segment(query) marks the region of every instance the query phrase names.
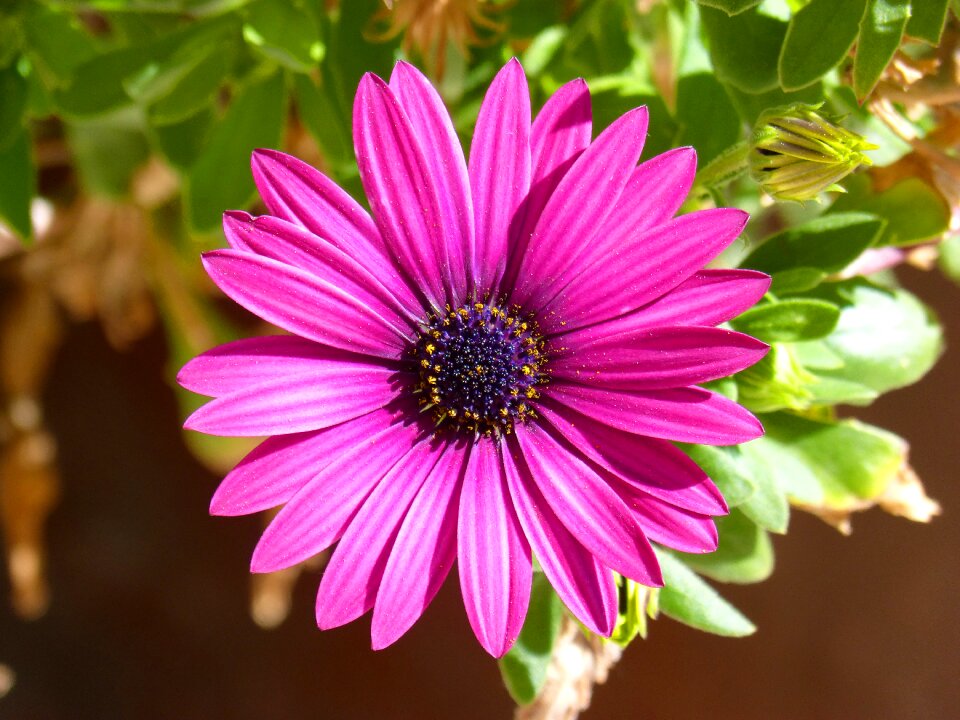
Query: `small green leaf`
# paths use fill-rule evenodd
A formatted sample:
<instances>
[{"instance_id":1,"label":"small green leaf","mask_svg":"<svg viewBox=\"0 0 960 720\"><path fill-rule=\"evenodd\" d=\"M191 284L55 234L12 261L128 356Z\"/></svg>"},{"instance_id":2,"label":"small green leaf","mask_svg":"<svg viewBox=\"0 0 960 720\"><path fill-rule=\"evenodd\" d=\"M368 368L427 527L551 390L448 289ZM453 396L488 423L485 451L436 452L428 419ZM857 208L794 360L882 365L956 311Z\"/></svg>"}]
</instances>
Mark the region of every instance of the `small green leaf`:
<instances>
[{"instance_id":1,"label":"small green leaf","mask_svg":"<svg viewBox=\"0 0 960 720\"><path fill-rule=\"evenodd\" d=\"M175 123L152 124L150 130L151 136L155 145L171 165L180 170L186 170L194 164L204 148L214 120L213 108L205 107L191 116Z\"/></svg>"},{"instance_id":2,"label":"small green leaf","mask_svg":"<svg viewBox=\"0 0 960 720\"><path fill-rule=\"evenodd\" d=\"M24 241L29 241L32 236L30 205L34 193L35 181L35 173L31 150L30 133L23 127L17 136L4 147L0 147L0 218Z\"/></svg>"},{"instance_id":3,"label":"small green leaf","mask_svg":"<svg viewBox=\"0 0 960 720\"><path fill-rule=\"evenodd\" d=\"M858 97L862 99L870 93L899 46L911 12L911 0L868 0L867 7L860 24L860 31L854 63L853 78L854 89Z\"/></svg>"},{"instance_id":4,"label":"small green leaf","mask_svg":"<svg viewBox=\"0 0 960 720\"><path fill-rule=\"evenodd\" d=\"M775 343L771 348L767 355L754 365L737 374L740 402L751 411L759 413L783 409L805 410L812 404L812 395L808 387L816 379L801 366L791 344Z\"/></svg>"},{"instance_id":5,"label":"small green leaf","mask_svg":"<svg viewBox=\"0 0 960 720\"><path fill-rule=\"evenodd\" d=\"M720 582L747 584L760 582L768 578L773 571L774 559L772 544L768 534L739 509L733 509L729 515L715 519L719 536L719 546L715 552L703 554L684 554L683 558L687 565L698 572Z\"/></svg>"},{"instance_id":6,"label":"small green leaf","mask_svg":"<svg viewBox=\"0 0 960 720\"><path fill-rule=\"evenodd\" d=\"M768 531L780 534L786 533L789 522L790 509L787 494L781 482L780 469L769 465L764 457L752 447L756 440L740 446L745 460L750 468L756 489L753 495L737 508L756 524Z\"/></svg>"},{"instance_id":7,"label":"small green leaf","mask_svg":"<svg viewBox=\"0 0 960 720\"><path fill-rule=\"evenodd\" d=\"M721 447L681 444L680 448L705 472L720 490L728 506L733 507L744 503L755 491L755 485L737 447Z\"/></svg>"},{"instance_id":8,"label":"small green leaf","mask_svg":"<svg viewBox=\"0 0 960 720\"><path fill-rule=\"evenodd\" d=\"M181 81L166 95L150 106L148 111L151 124L169 124L183 121L199 112L202 108L210 106L218 90L224 84L236 44L228 42L224 38L214 52L206 55L183 76Z\"/></svg>"},{"instance_id":9,"label":"small green leaf","mask_svg":"<svg viewBox=\"0 0 960 720\"><path fill-rule=\"evenodd\" d=\"M315 15L302 0L258 0L246 6L246 21L243 27L243 35L246 42L265 56L298 73L305 73L317 66L324 56L326 48L321 41L319 24Z\"/></svg>"},{"instance_id":10,"label":"small green leaf","mask_svg":"<svg viewBox=\"0 0 960 720\"><path fill-rule=\"evenodd\" d=\"M790 22L778 61L780 86L787 91L800 89L815 82L845 59L856 40L867 0L812 0L794 15Z\"/></svg>"},{"instance_id":11,"label":"small green leaf","mask_svg":"<svg viewBox=\"0 0 960 720\"><path fill-rule=\"evenodd\" d=\"M895 245L912 245L938 237L949 228L950 208L936 189L918 177L909 177L878 194L872 188L870 177L864 174L853 176L845 183L848 193L839 197L830 208L829 215L841 211L863 211L879 216L887 221L884 231L874 244L878 246Z\"/></svg>"},{"instance_id":12,"label":"small green leaf","mask_svg":"<svg viewBox=\"0 0 960 720\"><path fill-rule=\"evenodd\" d=\"M562 604L543 573L538 572L534 574L529 606L522 630L511 650L498 661L501 674L508 692L519 705L529 704L535 699L543 685L552 655L553 647L557 637L563 612Z\"/></svg>"},{"instance_id":13,"label":"small green leaf","mask_svg":"<svg viewBox=\"0 0 960 720\"><path fill-rule=\"evenodd\" d=\"M956 283L960 285L960 235L952 235L939 245L939 266L944 273Z\"/></svg>"},{"instance_id":14,"label":"small green leaf","mask_svg":"<svg viewBox=\"0 0 960 720\"><path fill-rule=\"evenodd\" d=\"M19 73L15 64L0 70L0 149L5 147L19 136L23 127L24 115L26 109L28 90L27 80Z\"/></svg>"},{"instance_id":15,"label":"small green leaf","mask_svg":"<svg viewBox=\"0 0 960 720\"><path fill-rule=\"evenodd\" d=\"M324 156L331 164L336 165L351 163L354 157L350 125L339 113L335 100L331 95L327 86L317 86L308 75L298 74L293 76L293 85L295 100L301 121L320 146Z\"/></svg>"},{"instance_id":16,"label":"small green leaf","mask_svg":"<svg viewBox=\"0 0 960 720\"><path fill-rule=\"evenodd\" d=\"M794 342L819 338L828 335L835 327L840 314L839 310L835 305L821 300L805 299L788 299L759 306L745 312L731 323L736 330L753 336L766 342Z\"/></svg>"},{"instance_id":17,"label":"small green leaf","mask_svg":"<svg viewBox=\"0 0 960 720\"><path fill-rule=\"evenodd\" d=\"M882 493L902 465L905 444L899 437L881 429L853 420L821 422L786 413L764 415L765 436L751 443L753 452L764 458L770 466L779 468L788 495L797 502L818 507L847 507L854 501L872 499Z\"/></svg>"},{"instance_id":18,"label":"small green leaf","mask_svg":"<svg viewBox=\"0 0 960 720\"><path fill-rule=\"evenodd\" d=\"M723 636L740 637L752 634L757 629L744 615L726 601L708 584L678 558L665 551L658 551L658 555L665 583L659 594L659 607L665 615L694 628Z\"/></svg>"},{"instance_id":19,"label":"small green leaf","mask_svg":"<svg viewBox=\"0 0 960 720\"><path fill-rule=\"evenodd\" d=\"M772 273L801 268L814 268L826 273L839 272L853 261L866 249L877 241L886 224L884 220L872 214L861 212L848 212L824 215L773 236L753 252L741 265L746 267Z\"/></svg>"},{"instance_id":20,"label":"small green leaf","mask_svg":"<svg viewBox=\"0 0 960 720\"><path fill-rule=\"evenodd\" d=\"M699 5L723 10L728 15L735 15L750 9L760 4L763 0L698 0Z\"/></svg>"},{"instance_id":21,"label":"small green leaf","mask_svg":"<svg viewBox=\"0 0 960 720\"><path fill-rule=\"evenodd\" d=\"M144 163L149 155L149 148L145 134L145 126L142 114L136 107L128 107L93 120L76 120L68 123L67 132L74 158L85 188L89 192L110 197L122 197L127 195L132 178L138 167Z\"/></svg>"},{"instance_id":22,"label":"small green leaf","mask_svg":"<svg viewBox=\"0 0 960 720\"><path fill-rule=\"evenodd\" d=\"M214 127L205 149L189 173L186 193L189 220L192 227L198 230L212 230L219 225L224 210L246 206L254 190L249 164L252 151L259 147L275 147L280 143L286 107L283 73L276 72L266 78L250 84L235 98L221 122Z\"/></svg>"},{"instance_id":23,"label":"small green leaf","mask_svg":"<svg viewBox=\"0 0 960 720\"><path fill-rule=\"evenodd\" d=\"M772 273L772 282L770 290L774 295L780 296L801 293L812 289L819 285L827 276L825 272L817 268L803 267L795 267ZM750 266L746 262L744 266Z\"/></svg>"},{"instance_id":24,"label":"small green leaf","mask_svg":"<svg viewBox=\"0 0 960 720\"><path fill-rule=\"evenodd\" d=\"M39 3L30 3L23 24L26 50L31 62L47 88L61 87L69 83L78 67L95 55L96 48L92 39L82 28L80 23L72 13L45 8Z\"/></svg>"},{"instance_id":25,"label":"small green leaf","mask_svg":"<svg viewBox=\"0 0 960 720\"><path fill-rule=\"evenodd\" d=\"M914 296L905 290L881 288L861 279L836 284L829 289L837 296L845 297L848 303L842 310L834 332L823 341L827 349L843 361L842 368L815 371L816 376L858 384L878 394L916 382L929 371L943 350L942 332L933 314Z\"/></svg>"},{"instance_id":26,"label":"small green leaf","mask_svg":"<svg viewBox=\"0 0 960 720\"><path fill-rule=\"evenodd\" d=\"M776 63L788 27L785 22L761 13L755 8L730 17L722 11L707 7L700 7L702 26L708 41L710 53L718 79L749 93L759 93L775 88L778 82Z\"/></svg>"},{"instance_id":27,"label":"small green leaf","mask_svg":"<svg viewBox=\"0 0 960 720\"><path fill-rule=\"evenodd\" d=\"M914 0L911 4L911 16L906 28L906 34L911 37L920 39L934 46L939 44L946 19L949 0Z\"/></svg>"},{"instance_id":28,"label":"small green leaf","mask_svg":"<svg viewBox=\"0 0 960 720\"><path fill-rule=\"evenodd\" d=\"M695 73L681 78L677 84L676 121L680 129L673 145L689 145L697 149L698 163L703 166L741 138L741 125L737 112L723 87L711 73Z\"/></svg>"}]
</instances>

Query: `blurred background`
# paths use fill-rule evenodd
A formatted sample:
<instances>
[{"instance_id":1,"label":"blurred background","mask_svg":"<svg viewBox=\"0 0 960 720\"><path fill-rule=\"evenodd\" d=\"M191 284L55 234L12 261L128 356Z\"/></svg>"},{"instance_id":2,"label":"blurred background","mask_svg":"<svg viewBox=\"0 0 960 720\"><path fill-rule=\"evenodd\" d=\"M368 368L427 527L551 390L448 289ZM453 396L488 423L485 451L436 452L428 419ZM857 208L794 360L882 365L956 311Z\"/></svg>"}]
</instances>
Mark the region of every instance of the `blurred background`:
<instances>
[{"instance_id":1,"label":"blurred background","mask_svg":"<svg viewBox=\"0 0 960 720\"><path fill-rule=\"evenodd\" d=\"M320 167L356 195L359 187L348 129L356 80L368 69L387 75L396 56L414 58L438 84L467 140L485 87L503 59L518 53L527 69L535 107L563 81L581 74L590 80L597 128L637 104L649 104L652 121L645 158L672 146L694 144L704 165L738 140L764 108L787 100L826 101L881 144L876 170L851 177L851 195L883 216L882 191L912 182L905 206L886 217L901 235L894 251L898 280L939 314L949 350L922 382L891 393L854 414L907 439L913 468L945 512L925 526L874 510L854 514L849 538L806 512L793 512L787 536L774 535L776 572L760 585L723 585L723 594L759 627L742 640L710 636L662 617L630 647L594 696L587 718L952 719L960 714L960 546L958 448L960 369L954 355L960 332L957 286L946 275L960 275L960 254L936 270L936 241L954 234L960 197L957 20L950 16L940 44L930 38L920 52L905 46L865 91L851 79L849 45L813 84L796 91L752 86L776 59L790 19L807 1L667 1L297 0L13 1L0 6L0 502L5 572L0 573L0 718L51 720L118 718L509 718L514 706L492 661L473 639L453 577L418 624L394 646L377 654L369 650L369 619L321 634L314 626L313 603L321 564L251 580L247 563L265 518L210 518L206 507L220 477L251 444L181 433L181 422L201 400L174 387L173 374L187 358L221 341L267 330L221 297L203 275L198 253L224 244L217 225L224 208L264 209L253 200L247 159L253 146L281 147ZM750 208L764 234L798 222L821 207L773 204L746 180L705 199ZM716 60L749 28L743 74ZM750 10L727 19L720 9L734 4Z\"/></svg>"}]
</instances>

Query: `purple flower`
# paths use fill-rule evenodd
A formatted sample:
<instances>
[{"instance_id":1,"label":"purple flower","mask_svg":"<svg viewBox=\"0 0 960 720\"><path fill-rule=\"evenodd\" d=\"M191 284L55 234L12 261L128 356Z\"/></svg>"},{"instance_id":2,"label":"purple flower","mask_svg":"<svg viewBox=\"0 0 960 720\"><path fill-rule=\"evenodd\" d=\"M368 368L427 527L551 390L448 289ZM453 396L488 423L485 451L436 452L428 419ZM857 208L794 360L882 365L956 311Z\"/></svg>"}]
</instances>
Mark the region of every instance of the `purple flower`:
<instances>
[{"instance_id":1,"label":"purple flower","mask_svg":"<svg viewBox=\"0 0 960 720\"><path fill-rule=\"evenodd\" d=\"M712 516L728 511L721 494L701 469L669 441L729 445L757 438L763 428L743 407L696 384L724 377L756 362L768 348L751 337L715 327L753 305L768 288L769 277L753 271L701 269L738 236L748 217L736 209L711 209L674 217L694 179L695 152L681 147L638 165L647 127L646 108L629 111L591 141L590 96L583 80L571 81L551 97L532 123L525 74L515 59L498 72L481 107L468 164L438 93L414 67L399 62L388 84L370 73L360 83L354 107L354 143L372 216L324 175L292 157L264 149L253 154L253 173L270 216L226 213L224 227L231 249L206 253L202 261L215 283L238 304L292 334L242 340L213 349L188 363L178 377L183 387L215 398L186 420L186 428L226 436L270 436L225 477L210 505L214 515L242 515L283 505L253 552L252 572L286 569L339 542L320 584L315 613L320 628L338 627L372 610L373 648L389 646L418 620L456 561L467 615L482 646L495 657L509 650L524 622L535 559L570 611L589 629L607 637L617 621L616 573L652 587L663 583L650 540L686 552L712 552L718 541Z\"/></svg>"}]
</instances>

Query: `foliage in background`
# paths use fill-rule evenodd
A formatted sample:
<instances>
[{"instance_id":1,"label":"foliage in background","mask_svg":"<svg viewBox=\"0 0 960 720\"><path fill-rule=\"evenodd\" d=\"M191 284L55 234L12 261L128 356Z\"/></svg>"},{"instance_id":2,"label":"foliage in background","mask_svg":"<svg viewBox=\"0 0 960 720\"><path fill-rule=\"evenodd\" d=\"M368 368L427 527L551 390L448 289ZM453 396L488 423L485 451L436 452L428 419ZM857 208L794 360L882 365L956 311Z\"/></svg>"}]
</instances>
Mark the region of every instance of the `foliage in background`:
<instances>
[{"instance_id":1,"label":"foliage in background","mask_svg":"<svg viewBox=\"0 0 960 720\"><path fill-rule=\"evenodd\" d=\"M218 226L223 209L256 207L249 165L252 148L281 147L320 167L362 201L351 139L352 96L364 71L388 76L396 58L407 57L431 70L464 137L473 128L483 91L506 58L519 56L530 80L534 107L573 76L586 77L592 93L596 131L635 105L647 104L651 118L645 158L682 144L696 147L702 172L686 211L718 204L745 208L753 217L740 242L721 263L758 269L774 276L770 294L731 325L773 345L764 362L714 387L760 415L768 434L742 447L684 447L715 480L733 510L719 524L720 549L704 557L661 551L666 587L652 594L623 582L617 641L627 645L658 612L705 631L734 636L749 634L754 626L708 584L761 582L774 570L770 533L786 533L792 505L813 512L847 532L851 513L876 504L920 521L935 512L909 467L906 441L880 428L838 417L837 406L860 406L924 376L942 352L941 330L927 307L898 285L890 269L902 262L939 266L960 279L960 248L954 230L960 191L957 43L958 29L947 0L512 0L508 2L379 0L16 0L0 8L0 218L25 247L4 246L11 258L47 253L52 259L44 277L52 288L64 266L87 268L92 278L88 306L69 295L57 301L102 317L120 346L136 338L152 320L132 298L147 292L170 339L170 367L235 334L240 319L226 313L199 272L198 251L222 244ZM758 120L795 103L818 107L873 145L872 166L839 180L845 194L829 192L808 203L778 202L740 168ZM501 666L508 687L518 702L532 702L544 682L562 611L543 582L536 587L525 632ZM215 467L229 466L241 447L192 434L193 449ZM184 413L198 400L183 393ZM45 206L59 221L43 221Z\"/></svg>"}]
</instances>

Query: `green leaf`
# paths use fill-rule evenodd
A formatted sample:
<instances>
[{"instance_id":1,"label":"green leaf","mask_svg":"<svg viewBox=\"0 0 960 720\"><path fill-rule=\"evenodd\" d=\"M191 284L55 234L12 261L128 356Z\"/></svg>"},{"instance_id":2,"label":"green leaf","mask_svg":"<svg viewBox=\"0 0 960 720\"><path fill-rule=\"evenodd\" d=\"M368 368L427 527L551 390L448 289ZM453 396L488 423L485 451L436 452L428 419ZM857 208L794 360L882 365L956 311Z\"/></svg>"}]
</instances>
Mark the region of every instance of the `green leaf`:
<instances>
[{"instance_id":1,"label":"green leaf","mask_svg":"<svg viewBox=\"0 0 960 720\"><path fill-rule=\"evenodd\" d=\"M911 0L868 0L867 7L861 21L856 54L854 59L853 84L857 96L862 99L871 92L899 46L911 12Z\"/></svg>"},{"instance_id":2,"label":"green leaf","mask_svg":"<svg viewBox=\"0 0 960 720\"><path fill-rule=\"evenodd\" d=\"M795 267L772 273L772 282L770 290L773 294L778 296L801 293L817 287L828 275L820 269L807 267Z\"/></svg>"},{"instance_id":3,"label":"green leaf","mask_svg":"<svg viewBox=\"0 0 960 720\"><path fill-rule=\"evenodd\" d=\"M827 349L842 360L843 367L816 371L816 376L854 383L878 394L916 382L929 371L943 350L942 332L933 314L914 296L905 290L881 288L861 279L836 284L830 291L847 299L834 332L823 341Z\"/></svg>"},{"instance_id":4,"label":"green leaf","mask_svg":"<svg viewBox=\"0 0 960 720\"><path fill-rule=\"evenodd\" d=\"M847 507L855 501L873 499L883 492L902 465L905 444L899 437L881 429L853 420L834 422L821 422L786 413L774 413L763 417L766 436L751 443L753 451L771 466L779 468L787 493L793 500L810 506L832 508Z\"/></svg>"},{"instance_id":5,"label":"green leaf","mask_svg":"<svg viewBox=\"0 0 960 720\"><path fill-rule=\"evenodd\" d=\"M707 38L711 57L718 79L746 92L757 93L776 88L778 81L776 66L778 56L787 31L787 24L779 19L762 14L755 8L730 17L722 11L707 7L701 7L700 11L702 26Z\"/></svg>"},{"instance_id":6,"label":"green leaf","mask_svg":"<svg viewBox=\"0 0 960 720\"><path fill-rule=\"evenodd\" d=\"M680 130L674 141L674 146L689 145L697 149L698 163L703 166L740 139L741 125L737 112L723 87L711 73L695 73L681 78L677 84L676 120Z\"/></svg>"},{"instance_id":7,"label":"green leaf","mask_svg":"<svg viewBox=\"0 0 960 720\"><path fill-rule=\"evenodd\" d=\"M722 10L729 15L735 15L750 9L760 4L763 0L697 0L700 5Z\"/></svg>"},{"instance_id":8,"label":"green leaf","mask_svg":"<svg viewBox=\"0 0 960 720\"><path fill-rule=\"evenodd\" d=\"M150 122L156 125L164 125L181 122L210 106L211 102L226 79L236 50L236 44L224 37L211 53L207 54L182 77L180 82L165 96L149 107Z\"/></svg>"},{"instance_id":9,"label":"green leaf","mask_svg":"<svg viewBox=\"0 0 960 720\"><path fill-rule=\"evenodd\" d=\"M5 147L0 147L0 218L24 241L30 240L32 236L30 205L34 193L35 183L35 173L31 150L30 134L23 127L17 136Z\"/></svg>"},{"instance_id":10,"label":"green leaf","mask_svg":"<svg viewBox=\"0 0 960 720\"><path fill-rule=\"evenodd\" d=\"M73 117L91 117L104 114L129 104L136 98L147 104L172 91L200 61L209 49L208 44L221 45L227 33L236 27L233 17L226 17L192 24L182 30L164 35L153 43L122 47L96 56L78 67L69 85L54 94L54 100L64 114Z\"/></svg>"},{"instance_id":11,"label":"green leaf","mask_svg":"<svg viewBox=\"0 0 960 720\"><path fill-rule=\"evenodd\" d=\"M780 534L786 533L789 523L790 509L787 494L781 483L780 469L769 465L762 455L753 450L755 440L740 446L743 456L749 467L755 483L755 492L742 504L737 509L763 529Z\"/></svg>"},{"instance_id":12,"label":"green leaf","mask_svg":"<svg viewBox=\"0 0 960 720\"><path fill-rule=\"evenodd\" d=\"M207 107L181 121L173 123L152 124L150 130L153 142L171 165L180 170L187 170L196 162L206 144L214 119L213 108Z\"/></svg>"},{"instance_id":13,"label":"green leaf","mask_svg":"<svg viewBox=\"0 0 960 720\"><path fill-rule=\"evenodd\" d=\"M708 584L678 558L665 551L658 551L658 555L665 583L659 594L659 607L665 615L694 628L723 636L740 637L752 634L757 629L744 615L726 601Z\"/></svg>"},{"instance_id":14,"label":"green leaf","mask_svg":"<svg viewBox=\"0 0 960 720\"><path fill-rule=\"evenodd\" d=\"M38 3L31 3L24 19L23 28L25 39L25 48L33 66L47 88L55 88L68 84L78 67L96 54L96 48L92 39L82 28L80 22L70 13L47 9Z\"/></svg>"},{"instance_id":15,"label":"green leaf","mask_svg":"<svg viewBox=\"0 0 960 720\"><path fill-rule=\"evenodd\" d=\"M792 17L778 61L780 85L785 91L797 90L815 82L846 58L856 39L867 0L811 0Z\"/></svg>"},{"instance_id":16,"label":"green leaf","mask_svg":"<svg viewBox=\"0 0 960 720\"><path fill-rule=\"evenodd\" d=\"M791 344L776 344L772 345L766 356L753 366L742 371L736 375L739 389L740 402L752 412L769 412L782 409L804 410L812 405L812 395L808 386L815 381L814 377L801 366Z\"/></svg>"},{"instance_id":17,"label":"green leaf","mask_svg":"<svg viewBox=\"0 0 960 720\"><path fill-rule=\"evenodd\" d=\"M142 114L137 108L128 107L94 120L79 120L68 122L67 132L74 158L85 188L89 192L110 197L122 197L127 195L132 178L137 168L145 162L149 155L149 148L145 133L145 125Z\"/></svg>"},{"instance_id":18,"label":"green leaf","mask_svg":"<svg viewBox=\"0 0 960 720\"><path fill-rule=\"evenodd\" d=\"M265 56L298 73L306 73L318 65L325 53L325 47L321 40L317 17L303 0L257 0L246 7L246 21L243 27L243 35L246 42Z\"/></svg>"},{"instance_id":19,"label":"green leaf","mask_svg":"<svg viewBox=\"0 0 960 720\"><path fill-rule=\"evenodd\" d=\"M537 571L534 575L529 606L522 630L511 650L498 661L501 674L508 692L518 704L523 705L533 702L543 685L552 655L553 647L557 637L563 612L562 604L543 573Z\"/></svg>"},{"instance_id":20,"label":"green leaf","mask_svg":"<svg viewBox=\"0 0 960 720\"><path fill-rule=\"evenodd\" d=\"M849 212L824 215L773 236L748 256L742 266L771 273L800 268L814 268L828 274L839 272L853 261L866 249L877 241L886 224L884 220L872 214L861 212Z\"/></svg>"},{"instance_id":21,"label":"green leaf","mask_svg":"<svg viewBox=\"0 0 960 720\"><path fill-rule=\"evenodd\" d=\"M920 178L908 177L888 189L878 193L873 190L870 178L866 173L850 177L845 184L848 193L839 197L830 208L829 213L854 210L868 212L885 219L887 224L883 233L874 244L878 246L895 245L912 245L938 237L948 229L950 218L949 207L937 190Z\"/></svg>"},{"instance_id":22,"label":"green leaf","mask_svg":"<svg viewBox=\"0 0 960 720\"><path fill-rule=\"evenodd\" d=\"M721 447L680 444L680 448L705 472L720 490L728 506L733 507L744 503L755 491L755 485L737 447Z\"/></svg>"},{"instance_id":23,"label":"green leaf","mask_svg":"<svg viewBox=\"0 0 960 720\"><path fill-rule=\"evenodd\" d=\"M335 100L330 94L328 86L317 86L309 76L298 74L293 77L293 88L300 119L321 148L325 158L333 164L350 164L354 158L351 130L337 111Z\"/></svg>"},{"instance_id":24,"label":"green leaf","mask_svg":"<svg viewBox=\"0 0 960 720\"><path fill-rule=\"evenodd\" d=\"M739 509L733 509L730 514L716 519L717 528L719 536L719 546L715 552L702 554L683 554L683 558L687 565L698 572L720 582L744 584L760 582L768 578L773 571L774 563L773 547L768 534Z\"/></svg>"},{"instance_id":25,"label":"green leaf","mask_svg":"<svg viewBox=\"0 0 960 720\"><path fill-rule=\"evenodd\" d=\"M960 285L960 235L952 235L939 245L939 267L946 275L956 283Z\"/></svg>"},{"instance_id":26,"label":"green leaf","mask_svg":"<svg viewBox=\"0 0 960 720\"><path fill-rule=\"evenodd\" d=\"M731 322L734 329L753 336L766 342L793 342L814 339L828 335L835 327L840 314L839 309L831 303L820 300L808 299L788 299L755 307L747 311Z\"/></svg>"},{"instance_id":27,"label":"green leaf","mask_svg":"<svg viewBox=\"0 0 960 720\"><path fill-rule=\"evenodd\" d=\"M275 147L280 143L285 115L285 91L283 73L275 72L267 78L251 83L235 98L221 122L212 131L208 144L189 173L186 195L190 225L199 231L212 230L219 225L222 213L226 210L245 206L253 193L254 187L249 166L251 152L258 147Z\"/></svg>"},{"instance_id":28,"label":"green leaf","mask_svg":"<svg viewBox=\"0 0 960 720\"><path fill-rule=\"evenodd\" d=\"M906 34L911 37L917 38L935 46L939 43L946 19L949 0L914 0L911 4L911 16L906 29Z\"/></svg>"},{"instance_id":29,"label":"green leaf","mask_svg":"<svg viewBox=\"0 0 960 720\"><path fill-rule=\"evenodd\" d=\"M15 64L0 70L0 149L4 148L20 135L24 122L24 115L27 103L28 87L27 80L19 73Z\"/></svg>"}]
</instances>

